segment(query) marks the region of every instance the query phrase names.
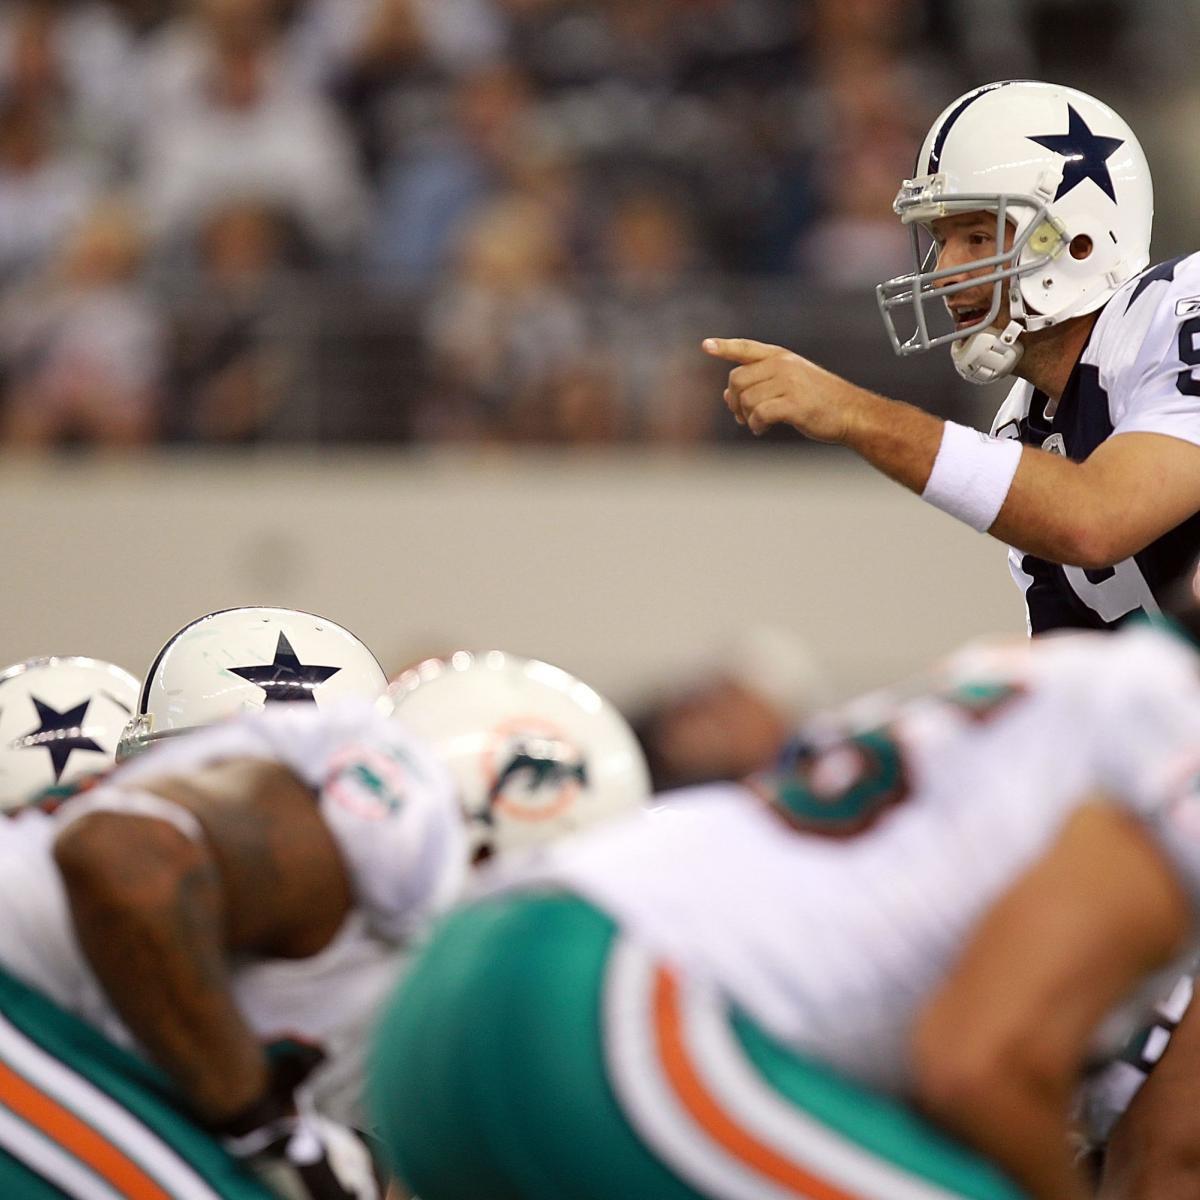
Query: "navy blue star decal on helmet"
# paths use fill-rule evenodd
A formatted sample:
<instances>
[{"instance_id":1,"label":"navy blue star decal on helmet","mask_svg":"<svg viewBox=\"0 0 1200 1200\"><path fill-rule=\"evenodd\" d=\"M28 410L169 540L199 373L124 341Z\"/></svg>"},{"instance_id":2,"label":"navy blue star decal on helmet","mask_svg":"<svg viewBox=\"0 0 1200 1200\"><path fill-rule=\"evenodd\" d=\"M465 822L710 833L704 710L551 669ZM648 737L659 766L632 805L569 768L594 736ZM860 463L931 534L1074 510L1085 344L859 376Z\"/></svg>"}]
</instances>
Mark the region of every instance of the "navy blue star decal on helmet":
<instances>
[{"instance_id":1,"label":"navy blue star decal on helmet","mask_svg":"<svg viewBox=\"0 0 1200 1200\"><path fill-rule=\"evenodd\" d=\"M104 753L104 749L92 739L84 735L83 724L91 700L87 701L72 709L61 712L32 696L32 701L37 711L40 726L19 738L16 744L25 749L46 749L49 753L56 783L61 779L71 753L76 750L86 750Z\"/></svg>"},{"instance_id":2,"label":"navy blue star decal on helmet","mask_svg":"<svg viewBox=\"0 0 1200 1200\"><path fill-rule=\"evenodd\" d=\"M280 632L273 662L268 664L229 668L232 673L263 689L266 702L316 702L315 688L340 671L341 667L301 664L284 632Z\"/></svg>"},{"instance_id":3,"label":"navy blue star decal on helmet","mask_svg":"<svg viewBox=\"0 0 1200 1200\"><path fill-rule=\"evenodd\" d=\"M1028 139L1065 158L1062 180L1053 199L1059 199L1085 180L1090 179L1115 202L1116 196L1107 161L1125 142L1121 139L1095 135L1075 108L1068 103L1068 131L1064 134L1036 136Z\"/></svg>"}]
</instances>

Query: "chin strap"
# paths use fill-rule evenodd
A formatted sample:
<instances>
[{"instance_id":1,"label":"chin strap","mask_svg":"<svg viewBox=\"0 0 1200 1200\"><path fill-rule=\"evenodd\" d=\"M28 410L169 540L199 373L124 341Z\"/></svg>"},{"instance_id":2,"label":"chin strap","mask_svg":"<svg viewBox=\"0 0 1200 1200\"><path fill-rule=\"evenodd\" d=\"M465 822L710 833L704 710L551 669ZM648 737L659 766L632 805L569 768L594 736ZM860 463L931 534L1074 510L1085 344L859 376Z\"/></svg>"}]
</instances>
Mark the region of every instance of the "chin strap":
<instances>
[{"instance_id":1,"label":"chin strap","mask_svg":"<svg viewBox=\"0 0 1200 1200\"><path fill-rule=\"evenodd\" d=\"M1000 334L989 328L951 343L951 352L954 365L959 374L970 383L983 385L1004 377L1012 372L1022 356L1024 348L1019 339L1025 328L1020 322L1012 320Z\"/></svg>"}]
</instances>

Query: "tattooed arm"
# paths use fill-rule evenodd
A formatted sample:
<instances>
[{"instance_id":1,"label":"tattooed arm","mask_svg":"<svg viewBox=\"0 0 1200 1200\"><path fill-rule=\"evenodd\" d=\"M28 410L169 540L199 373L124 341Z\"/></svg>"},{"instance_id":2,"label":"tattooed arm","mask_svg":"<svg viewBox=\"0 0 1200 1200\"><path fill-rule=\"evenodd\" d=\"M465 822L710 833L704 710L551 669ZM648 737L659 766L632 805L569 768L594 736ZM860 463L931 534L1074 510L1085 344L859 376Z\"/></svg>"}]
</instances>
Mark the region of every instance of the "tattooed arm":
<instances>
[{"instance_id":1,"label":"tattooed arm","mask_svg":"<svg viewBox=\"0 0 1200 1200\"><path fill-rule=\"evenodd\" d=\"M168 821L123 812L93 811L62 831L54 850L83 952L114 1007L145 1051L175 1079L202 1120L218 1125L253 1104L268 1086L267 1064L257 1040L238 1011L229 988L229 955L240 952L276 957L307 957L330 942L353 902L342 858L307 787L277 764L245 760L219 764L182 779L160 779L138 787L179 804L196 817L204 836L194 840Z\"/></svg>"}]
</instances>

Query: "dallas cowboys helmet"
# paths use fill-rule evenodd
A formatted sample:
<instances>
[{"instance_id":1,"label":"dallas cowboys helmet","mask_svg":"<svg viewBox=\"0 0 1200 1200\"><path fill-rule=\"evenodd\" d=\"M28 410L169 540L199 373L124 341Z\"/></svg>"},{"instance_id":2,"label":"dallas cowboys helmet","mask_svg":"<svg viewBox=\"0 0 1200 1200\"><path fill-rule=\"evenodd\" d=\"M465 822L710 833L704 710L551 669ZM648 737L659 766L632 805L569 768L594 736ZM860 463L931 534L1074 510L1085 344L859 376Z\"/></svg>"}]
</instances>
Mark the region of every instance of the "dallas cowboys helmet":
<instances>
[{"instance_id":1,"label":"dallas cowboys helmet","mask_svg":"<svg viewBox=\"0 0 1200 1200\"><path fill-rule=\"evenodd\" d=\"M120 761L157 740L279 702L311 703L323 708L350 696L375 701L386 695L387 677L372 652L348 630L325 618L296 610L268 607L244 607L214 612L190 622L170 638L156 656L142 686L135 717L124 732L116 755Z\"/></svg>"},{"instance_id":2,"label":"dallas cowboys helmet","mask_svg":"<svg viewBox=\"0 0 1200 1200\"><path fill-rule=\"evenodd\" d=\"M1032 81L1003 81L977 88L954 101L935 121L921 148L915 177L904 182L892 207L911 232L915 271L877 286L877 300L895 352L906 356L950 341L956 369L968 381L984 384L1012 372L1023 351L1019 336L1098 310L1124 283L1147 267L1154 202L1150 174L1142 148L1128 124L1107 105L1076 89ZM962 265L937 269L935 250L923 253L918 231L942 216L981 211L996 213L996 254L970 265L976 277L964 281ZM927 303L991 283L991 304L987 314L966 327L941 334L931 333ZM896 329L895 311L910 310L917 328L905 341ZM1010 319L1003 331L991 328L1001 309L1004 281L1008 281ZM1011 248L1004 250L1006 223L1014 230Z\"/></svg>"},{"instance_id":3,"label":"dallas cowboys helmet","mask_svg":"<svg viewBox=\"0 0 1200 1200\"><path fill-rule=\"evenodd\" d=\"M83 656L34 658L0 671L0 811L18 808L32 796L53 786L69 784L84 776L112 765L119 738L137 702L139 686L133 675L110 663Z\"/></svg>"},{"instance_id":4,"label":"dallas cowboys helmet","mask_svg":"<svg viewBox=\"0 0 1200 1200\"><path fill-rule=\"evenodd\" d=\"M398 720L427 740L454 775L469 822L470 835L477 854L508 851L534 845L643 804L650 795L650 780L643 754L628 724L609 702L572 675L547 663L497 651L476 654L460 651L445 659L428 660L402 674L390 688Z\"/></svg>"}]
</instances>

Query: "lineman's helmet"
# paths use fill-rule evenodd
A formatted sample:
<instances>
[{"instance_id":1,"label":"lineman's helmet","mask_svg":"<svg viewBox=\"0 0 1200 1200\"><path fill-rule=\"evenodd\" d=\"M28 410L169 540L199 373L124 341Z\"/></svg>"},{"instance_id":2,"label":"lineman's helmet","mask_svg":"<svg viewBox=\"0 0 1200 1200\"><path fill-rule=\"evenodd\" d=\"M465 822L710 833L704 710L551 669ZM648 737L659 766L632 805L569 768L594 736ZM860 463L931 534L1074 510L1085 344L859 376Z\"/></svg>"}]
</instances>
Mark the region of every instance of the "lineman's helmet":
<instances>
[{"instance_id":1,"label":"lineman's helmet","mask_svg":"<svg viewBox=\"0 0 1200 1200\"><path fill-rule=\"evenodd\" d=\"M86 657L38 657L0 671L0 810L16 809L30 797L49 788L67 784L112 765L120 736L138 701L138 680L114 664Z\"/></svg>"},{"instance_id":2,"label":"lineman's helmet","mask_svg":"<svg viewBox=\"0 0 1200 1200\"><path fill-rule=\"evenodd\" d=\"M879 285L876 296L894 349L903 356L951 341L956 368L969 381L984 384L1011 372L1022 354L1020 336L1099 309L1125 282L1148 266L1153 206L1152 184L1144 153L1129 125L1107 105L1076 89L1031 81L1003 81L977 88L953 102L935 121L920 150L915 177L903 182L893 208L912 233L915 271ZM996 213L996 254L973 265L977 277L946 283L963 272L961 265L937 270L935 251L923 249L917 232L939 217L980 210ZM992 283L991 308L970 326L939 334L931 330L927 303ZM893 315L897 309L911 310L917 328L906 340L898 333ZM1003 331L990 328L999 313L1005 280L1009 282L1010 323ZM1006 223L1013 227L1012 247L1004 250Z\"/></svg>"},{"instance_id":3,"label":"lineman's helmet","mask_svg":"<svg viewBox=\"0 0 1200 1200\"><path fill-rule=\"evenodd\" d=\"M321 709L350 696L374 701L386 693L387 679L375 656L358 638L327 618L289 609L265 607L245 607L214 612L191 622L170 638L155 658L143 684L136 715L123 734L117 758L126 758L154 741L279 702L312 703Z\"/></svg>"},{"instance_id":4,"label":"lineman's helmet","mask_svg":"<svg viewBox=\"0 0 1200 1200\"><path fill-rule=\"evenodd\" d=\"M390 688L398 719L428 742L456 777L476 852L504 851L534 845L638 806L650 797L649 775L640 747L626 721L608 701L570 674L547 663L497 651L476 654L460 651L446 659L428 660L402 674Z\"/></svg>"}]
</instances>

